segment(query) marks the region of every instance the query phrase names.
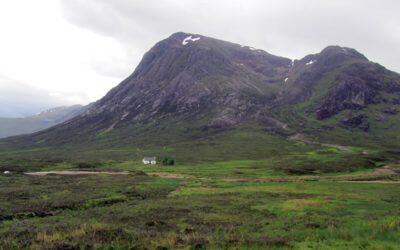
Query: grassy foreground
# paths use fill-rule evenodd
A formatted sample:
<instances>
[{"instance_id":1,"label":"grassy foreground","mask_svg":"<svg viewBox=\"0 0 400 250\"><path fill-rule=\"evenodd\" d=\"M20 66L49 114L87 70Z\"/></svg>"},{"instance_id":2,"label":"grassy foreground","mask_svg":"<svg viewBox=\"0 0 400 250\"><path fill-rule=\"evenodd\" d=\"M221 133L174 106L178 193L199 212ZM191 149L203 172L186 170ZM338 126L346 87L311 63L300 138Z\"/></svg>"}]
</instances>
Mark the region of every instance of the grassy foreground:
<instances>
[{"instance_id":1,"label":"grassy foreground","mask_svg":"<svg viewBox=\"0 0 400 250\"><path fill-rule=\"evenodd\" d=\"M235 161L196 165L166 167L141 165L136 162L111 162L96 166L78 164L74 165L62 163L49 165L40 169L41 171L56 170L120 170L129 171L128 175L91 175L69 176L54 175L42 176L29 176L22 174L1 175L0 180L0 249L75 249L107 248L112 249L202 249L272 249L277 248L316 249L396 249L400 244L400 184L332 182L322 178L337 176L341 173L319 173L308 179L304 176L288 175L285 171L273 166L283 166L284 160ZM356 176L370 173L374 169L366 169L346 174ZM320 155L311 153L308 156L315 160ZM397 180L397 175L385 178Z\"/></svg>"}]
</instances>

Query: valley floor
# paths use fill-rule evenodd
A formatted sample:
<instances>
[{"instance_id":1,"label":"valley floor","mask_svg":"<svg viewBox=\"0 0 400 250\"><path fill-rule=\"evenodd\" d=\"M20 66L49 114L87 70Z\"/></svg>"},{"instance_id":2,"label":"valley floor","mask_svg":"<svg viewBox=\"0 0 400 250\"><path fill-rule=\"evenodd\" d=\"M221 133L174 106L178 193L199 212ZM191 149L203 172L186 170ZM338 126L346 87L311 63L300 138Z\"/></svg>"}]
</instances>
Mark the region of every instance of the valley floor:
<instances>
[{"instance_id":1,"label":"valley floor","mask_svg":"<svg viewBox=\"0 0 400 250\"><path fill-rule=\"evenodd\" d=\"M393 166L348 173L309 175L289 175L261 169L262 161L233 161L211 164L180 166L141 165L136 162L117 162L89 169L81 168L63 163L41 168L43 175L10 174L0 176L0 249L18 249L22 248L37 249L107 248L120 249L198 249L202 248L219 249L272 249L276 248L291 249L396 249L400 244L400 187L397 166Z\"/></svg>"}]
</instances>

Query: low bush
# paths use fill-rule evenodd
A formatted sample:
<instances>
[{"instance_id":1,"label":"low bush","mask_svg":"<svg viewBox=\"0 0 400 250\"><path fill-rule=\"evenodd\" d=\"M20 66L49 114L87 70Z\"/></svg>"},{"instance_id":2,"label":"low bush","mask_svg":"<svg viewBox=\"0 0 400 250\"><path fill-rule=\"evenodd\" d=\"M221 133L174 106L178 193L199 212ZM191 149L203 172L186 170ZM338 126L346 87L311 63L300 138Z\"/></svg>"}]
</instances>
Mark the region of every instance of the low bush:
<instances>
[{"instance_id":1,"label":"low bush","mask_svg":"<svg viewBox=\"0 0 400 250\"><path fill-rule=\"evenodd\" d=\"M91 199L85 202L82 206L82 208L89 208L101 206L111 205L113 204L127 201L127 197L123 195L118 196L108 197L105 198Z\"/></svg>"},{"instance_id":2,"label":"low bush","mask_svg":"<svg viewBox=\"0 0 400 250\"><path fill-rule=\"evenodd\" d=\"M101 166L102 164L98 162L80 162L75 164L77 168L83 169L94 168Z\"/></svg>"},{"instance_id":3,"label":"low bush","mask_svg":"<svg viewBox=\"0 0 400 250\"><path fill-rule=\"evenodd\" d=\"M314 161L316 162L311 161L300 163L294 164L290 166L284 167L274 168L278 171L283 170L286 174L295 175L315 174L324 173L352 172L364 169L369 169L377 167L372 160L361 158L350 158L348 159L342 159L338 161L324 163L319 161Z\"/></svg>"},{"instance_id":4,"label":"low bush","mask_svg":"<svg viewBox=\"0 0 400 250\"><path fill-rule=\"evenodd\" d=\"M163 157L161 163L163 164L161 165L168 166L174 165L175 161L173 158L166 156L167 157Z\"/></svg>"}]
</instances>

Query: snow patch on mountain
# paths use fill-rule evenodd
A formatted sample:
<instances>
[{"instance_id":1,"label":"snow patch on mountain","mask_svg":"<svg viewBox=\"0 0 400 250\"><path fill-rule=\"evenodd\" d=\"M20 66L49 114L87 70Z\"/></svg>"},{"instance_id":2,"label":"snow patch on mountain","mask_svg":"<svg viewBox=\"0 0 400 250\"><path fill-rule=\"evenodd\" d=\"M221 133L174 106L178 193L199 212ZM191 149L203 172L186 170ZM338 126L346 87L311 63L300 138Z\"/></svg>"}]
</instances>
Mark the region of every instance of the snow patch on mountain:
<instances>
[{"instance_id":1,"label":"snow patch on mountain","mask_svg":"<svg viewBox=\"0 0 400 250\"><path fill-rule=\"evenodd\" d=\"M315 60L311 60L307 63L306 64L306 65L310 65L314 63L315 62L317 61Z\"/></svg>"},{"instance_id":2,"label":"snow patch on mountain","mask_svg":"<svg viewBox=\"0 0 400 250\"><path fill-rule=\"evenodd\" d=\"M186 37L182 42L182 45L187 45L189 42L190 41L194 42L200 39L200 37L194 38L191 37L193 36L188 36L190 37Z\"/></svg>"}]
</instances>

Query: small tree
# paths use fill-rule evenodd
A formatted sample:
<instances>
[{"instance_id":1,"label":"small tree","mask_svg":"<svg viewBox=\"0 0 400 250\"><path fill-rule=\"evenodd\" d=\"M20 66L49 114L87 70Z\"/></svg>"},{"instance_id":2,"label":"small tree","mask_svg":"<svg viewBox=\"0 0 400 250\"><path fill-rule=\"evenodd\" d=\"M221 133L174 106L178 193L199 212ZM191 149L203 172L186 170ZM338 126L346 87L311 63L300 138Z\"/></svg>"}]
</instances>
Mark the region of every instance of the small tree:
<instances>
[{"instance_id":1,"label":"small tree","mask_svg":"<svg viewBox=\"0 0 400 250\"><path fill-rule=\"evenodd\" d=\"M165 158L164 156L161 162L162 162L162 165L166 166L170 166L174 165L175 162L173 158L166 156Z\"/></svg>"}]
</instances>

